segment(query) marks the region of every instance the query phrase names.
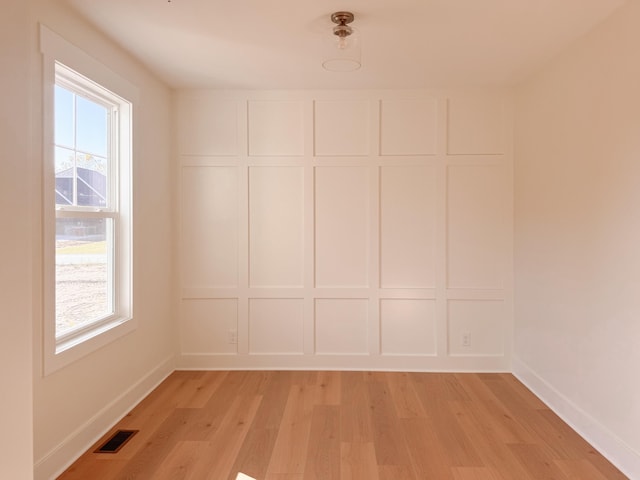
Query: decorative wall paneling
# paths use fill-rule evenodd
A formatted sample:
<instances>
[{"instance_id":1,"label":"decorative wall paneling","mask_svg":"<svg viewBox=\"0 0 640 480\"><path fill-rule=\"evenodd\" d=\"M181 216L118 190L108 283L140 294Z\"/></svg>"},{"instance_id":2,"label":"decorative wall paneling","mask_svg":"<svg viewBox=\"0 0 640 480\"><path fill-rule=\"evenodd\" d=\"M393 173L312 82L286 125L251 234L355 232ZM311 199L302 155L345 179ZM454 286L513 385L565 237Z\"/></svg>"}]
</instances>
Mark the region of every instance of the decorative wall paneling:
<instances>
[{"instance_id":1,"label":"decorative wall paneling","mask_svg":"<svg viewBox=\"0 0 640 480\"><path fill-rule=\"evenodd\" d=\"M251 92L183 91L177 97L179 154L181 303L180 322L181 368L317 368L431 370L507 370L512 330L512 162L510 101L502 92L436 92L416 91L309 91Z\"/></svg>"}]
</instances>

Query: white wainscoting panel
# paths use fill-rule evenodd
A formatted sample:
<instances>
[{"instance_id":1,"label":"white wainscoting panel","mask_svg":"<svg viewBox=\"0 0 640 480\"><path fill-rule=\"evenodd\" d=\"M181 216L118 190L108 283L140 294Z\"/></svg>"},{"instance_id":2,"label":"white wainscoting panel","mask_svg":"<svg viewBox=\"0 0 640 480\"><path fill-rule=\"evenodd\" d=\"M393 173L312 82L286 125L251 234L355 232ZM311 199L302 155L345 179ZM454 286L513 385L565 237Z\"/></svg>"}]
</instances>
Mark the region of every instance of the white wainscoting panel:
<instances>
[{"instance_id":1,"label":"white wainscoting panel","mask_svg":"<svg viewBox=\"0 0 640 480\"><path fill-rule=\"evenodd\" d=\"M509 201L505 193L504 167L498 165L455 165L448 168L447 202L448 226L448 288L473 288L496 289L504 288L508 247L506 242L508 222L506 215L506 208Z\"/></svg>"},{"instance_id":2,"label":"white wainscoting panel","mask_svg":"<svg viewBox=\"0 0 640 480\"><path fill-rule=\"evenodd\" d=\"M367 100L347 101L316 101L314 108L314 126L315 156L363 156L369 154L370 136L370 104Z\"/></svg>"},{"instance_id":3,"label":"white wainscoting panel","mask_svg":"<svg viewBox=\"0 0 640 480\"><path fill-rule=\"evenodd\" d=\"M238 283L238 177L237 167L210 167L182 167L180 223L181 227L181 267L183 287L235 287Z\"/></svg>"},{"instance_id":4,"label":"white wainscoting panel","mask_svg":"<svg viewBox=\"0 0 640 480\"><path fill-rule=\"evenodd\" d=\"M179 261L181 303L179 368L262 369L318 369L502 371L509 369L513 325L512 176L511 113L509 92L400 90L188 91L177 93L178 123ZM464 333L471 339L468 347L460 342Z\"/></svg>"},{"instance_id":5,"label":"white wainscoting panel","mask_svg":"<svg viewBox=\"0 0 640 480\"><path fill-rule=\"evenodd\" d=\"M437 138L438 118L437 101L431 98L427 99L413 98L415 99L384 100L380 101L380 119L381 123L380 138L380 154L385 156L392 155L435 155L437 151Z\"/></svg>"},{"instance_id":6,"label":"white wainscoting panel","mask_svg":"<svg viewBox=\"0 0 640 480\"><path fill-rule=\"evenodd\" d=\"M257 299L249 300L249 353L254 354L303 354L303 299Z\"/></svg>"},{"instance_id":7,"label":"white wainscoting panel","mask_svg":"<svg viewBox=\"0 0 640 480\"><path fill-rule=\"evenodd\" d=\"M256 156L298 156L304 154L304 110L303 103L298 101L250 101L248 108L249 155Z\"/></svg>"},{"instance_id":8,"label":"white wainscoting panel","mask_svg":"<svg viewBox=\"0 0 640 480\"><path fill-rule=\"evenodd\" d=\"M180 327L181 340L180 344L182 353L213 354L236 354L238 345L229 342L229 332L237 332L238 304L237 299L189 299L182 301Z\"/></svg>"},{"instance_id":9,"label":"white wainscoting panel","mask_svg":"<svg viewBox=\"0 0 640 480\"><path fill-rule=\"evenodd\" d=\"M316 342L315 349L317 354L368 354L368 301L364 299L317 299L315 303L315 324Z\"/></svg>"},{"instance_id":10,"label":"white wainscoting panel","mask_svg":"<svg viewBox=\"0 0 640 480\"><path fill-rule=\"evenodd\" d=\"M381 288L435 288L436 271L436 179L434 166L418 166L386 166L381 168L380 181L380 213L381 217L380 236Z\"/></svg>"},{"instance_id":11,"label":"white wainscoting panel","mask_svg":"<svg viewBox=\"0 0 640 480\"><path fill-rule=\"evenodd\" d=\"M315 167L316 245L316 287L364 287L368 285L368 256L369 188L368 167Z\"/></svg>"},{"instance_id":12,"label":"white wainscoting panel","mask_svg":"<svg viewBox=\"0 0 640 480\"><path fill-rule=\"evenodd\" d=\"M304 202L303 167L249 167L249 256L250 286L255 287L303 287L303 281Z\"/></svg>"},{"instance_id":13,"label":"white wainscoting panel","mask_svg":"<svg viewBox=\"0 0 640 480\"><path fill-rule=\"evenodd\" d=\"M436 331L435 300L400 299L381 300L380 310L381 324L381 350L383 354L404 355L435 355L437 342Z\"/></svg>"},{"instance_id":14,"label":"white wainscoting panel","mask_svg":"<svg viewBox=\"0 0 640 480\"><path fill-rule=\"evenodd\" d=\"M504 302L500 300L450 300L448 304L448 319L449 351L450 355L503 355L505 351L505 313ZM468 346L463 345L462 339L465 334L469 335Z\"/></svg>"},{"instance_id":15,"label":"white wainscoting panel","mask_svg":"<svg viewBox=\"0 0 640 480\"><path fill-rule=\"evenodd\" d=\"M178 122L178 148L182 155L234 156L238 154L238 102L232 100L218 99L203 95L186 95L180 97L177 108Z\"/></svg>"}]
</instances>

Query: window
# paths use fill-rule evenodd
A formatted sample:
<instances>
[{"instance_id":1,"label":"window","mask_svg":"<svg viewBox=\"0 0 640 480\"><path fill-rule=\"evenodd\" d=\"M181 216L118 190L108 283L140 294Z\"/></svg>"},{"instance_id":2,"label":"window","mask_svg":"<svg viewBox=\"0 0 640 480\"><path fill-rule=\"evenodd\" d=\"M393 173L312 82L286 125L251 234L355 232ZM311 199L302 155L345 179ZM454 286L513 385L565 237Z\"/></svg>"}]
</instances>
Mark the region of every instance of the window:
<instances>
[{"instance_id":1,"label":"window","mask_svg":"<svg viewBox=\"0 0 640 480\"><path fill-rule=\"evenodd\" d=\"M132 330L135 326L132 313L132 227L131 188L132 114L135 89L93 59L46 28L41 26L41 45L44 56L45 83L44 106L44 219L44 318L45 374L55 370Z\"/></svg>"}]
</instances>

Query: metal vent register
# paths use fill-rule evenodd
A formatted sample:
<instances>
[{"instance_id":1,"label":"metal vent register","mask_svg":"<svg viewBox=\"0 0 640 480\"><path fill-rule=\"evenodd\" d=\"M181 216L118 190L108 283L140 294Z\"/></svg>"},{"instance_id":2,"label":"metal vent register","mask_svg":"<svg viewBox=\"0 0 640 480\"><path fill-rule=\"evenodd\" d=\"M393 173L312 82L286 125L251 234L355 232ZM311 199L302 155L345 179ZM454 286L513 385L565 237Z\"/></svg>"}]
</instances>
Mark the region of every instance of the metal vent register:
<instances>
[{"instance_id":1,"label":"metal vent register","mask_svg":"<svg viewBox=\"0 0 640 480\"><path fill-rule=\"evenodd\" d=\"M139 430L118 430L106 441L97 449L93 453L117 453Z\"/></svg>"}]
</instances>

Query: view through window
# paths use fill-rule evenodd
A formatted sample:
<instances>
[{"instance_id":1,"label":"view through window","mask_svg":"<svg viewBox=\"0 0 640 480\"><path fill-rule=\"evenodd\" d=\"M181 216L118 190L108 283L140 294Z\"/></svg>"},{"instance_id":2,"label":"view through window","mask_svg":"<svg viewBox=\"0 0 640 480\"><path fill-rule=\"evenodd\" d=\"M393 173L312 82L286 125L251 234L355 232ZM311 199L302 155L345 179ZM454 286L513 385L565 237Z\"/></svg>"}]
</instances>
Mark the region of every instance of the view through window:
<instances>
[{"instance_id":1,"label":"view through window","mask_svg":"<svg viewBox=\"0 0 640 480\"><path fill-rule=\"evenodd\" d=\"M118 221L117 180L117 121L118 105L109 99L109 93L59 64L56 68L56 78L54 102L55 192L55 307L56 339L62 339L82 331L117 314L117 295L116 230Z\"/></svg>"}]
</instances>

